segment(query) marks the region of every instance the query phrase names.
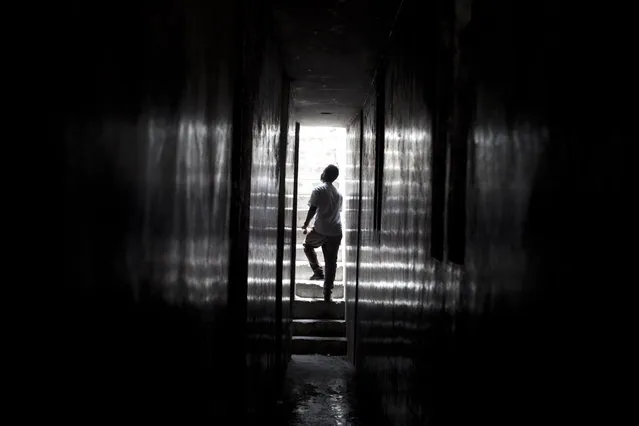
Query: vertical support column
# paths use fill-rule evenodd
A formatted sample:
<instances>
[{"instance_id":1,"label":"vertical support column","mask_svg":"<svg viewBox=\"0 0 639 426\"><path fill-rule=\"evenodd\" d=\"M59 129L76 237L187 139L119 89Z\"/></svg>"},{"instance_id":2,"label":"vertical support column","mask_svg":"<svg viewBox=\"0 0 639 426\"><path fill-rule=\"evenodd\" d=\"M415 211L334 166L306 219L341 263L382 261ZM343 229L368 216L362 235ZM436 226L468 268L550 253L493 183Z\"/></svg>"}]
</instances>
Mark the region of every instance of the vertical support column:
<instances>
[{"instance_id":1,"label":"vertical support column","mask_svg":"<svg viewBox=\"0 0 639 426\"><path fill-rule=\"evenodd\" d=\"M343 144L338 140L335 144L335 164L339 166L340 171L338 179L338 186L344 200L340 214L342 224L343 234L342 244L339 246L338 257L341 252L341 261L338 262L336 269L337 271L342 270L342 274L344 286L344 298L346 298L346 282L348 278L347 275L347 250L346 246L347 244L346 231L350 225L346 213L347 202L346 201L350 195L348 192L347 175L347 145L348 145L346 132L345 130ZM345 310L347 308L345 302Z\"/></svg>"},{"instance_id":2,"label":"vertical support column","mask_svg":"<svg viewBox=\"0 0 639 426\"><path fill-rule=\"evenodd\" d=\"M362 203L363 181L363 154L364 126L363 111L360 111L359 118L358 165L358 197L357 204L358 208L357 217L357 235L356 244L355 267L355 276L354 280L355 286L355 292L353 304L352 327L352 333L351 340L348 344L349 348L349 359L354 366L357 366L357 349L358 327L359 286L360 268L360 263L362 232Z\"/></svg>"},{"instance_id":3,"label":"vertical support column","mask_svg":"<svg viewBox=\"0 0 639 426\"><path fill-rule=\"evenodd\" d=\"M233 132L231 158L230 208L229 233L230 241L229 252L228 307L230 324L229 337L231 344L228 370L235 372L234 388L228 391L235 394L233 408L242 414L246 408L245 394L246 372L246 333L248 265L247 256L249 244L250 196L252 160L252 140L248 131L250 127L250 113L247 102L245 67L246 63L246 22L242 7L238 6L236 27L237 31L235 74L233 117Z\"/></svg>"},{"instance_id":4,"label":"vertical support column","mask_svg":"<svg viewBox=\"0 0 639 426\"><path fill-rule=\"evenodd\" d=\"M454 30L452 26L454 22L454 3L446 0L437 0L435 4L437 19L441 24L433 29L434 50L435 76L430 87L434 101L432 108L434 112L431 166L432 170L431 177L432 204L431 225L430 236L431 234L430 255L437 260L444 261L446 257L446 248L447 186L449 170L449 131L452 126L451 120L453 104L454 82L453 69L454 71L452 42L454 34Z\"/></svg>"},{"instance_id":5,"label":"vertical support column","mask_svg":"<svg viewBox=\"0 0 639 426\"><path fill-rule=\"evenodd\" d=\"M475 89L471 69L472 65L470 51L473 41L472 34L467 28L470 17L470 5L468 0L456 0L455 20L453 40L454 52L454 91L452 117L452 125L450 131L450 167L447 181L449 186L447 202L446 240L447 261L459 264L464 264L465 258L466 225L466 197L468 181L468 156L470 131L474 114L475 96Z\"/></svg>"},{"instance_id":6,"label":"vertical support column","mask_svg":"<svg viewBox=\"0 0 639 426\"><path fill-rule=\"evenodd\" d=\"M295 128L295 138L294 142L295 146L294 151L294 184L293 195L292 218L292 231L291 242L292 246L291 267L290 297L291 307L291 314L293 311L293 304L295 297L296 273L295 275L296 270L297 232L297 210L298 188L299 154L300 123L296 121Z\"/></svg>"},{"instance_id":7,"label":"vertical support column","mask_svg":"<svg viewBox=\"0 0 639 426\"><path fill-rule=\"evenodd\" d=\"M280 133L277 162L279 183L278 194L278 208L276 250L276 279L275 334L275 344L276 372L276 388L278 393L282 391L283 379L286 361L283 355L283 336L284 332L283 321L282 297L283 285L283 268L284 248L286 192L286 162L288 130L289 100L289 89L290 85L288 77L283 76L282 81L282 95L280 125Z\"/></svg>"},{"instance_id":8,"label":"vertical support column","mask_svg":"<svg viewBox=\"0 0 639 426\"><path fill-rule=\"evenodd\" d=\"M385 85L386 74L385 70L386 64L382 62L379 69L375 84L376 90L376 101L375 120L376 124L375 145L375 170L374 207L373 205L374 222L373 226L374 230L374 238L377 244L381 244L381 234L382 208L384 169L385 124L385 99L386 83Z\"/></svg>"}]
</instances>

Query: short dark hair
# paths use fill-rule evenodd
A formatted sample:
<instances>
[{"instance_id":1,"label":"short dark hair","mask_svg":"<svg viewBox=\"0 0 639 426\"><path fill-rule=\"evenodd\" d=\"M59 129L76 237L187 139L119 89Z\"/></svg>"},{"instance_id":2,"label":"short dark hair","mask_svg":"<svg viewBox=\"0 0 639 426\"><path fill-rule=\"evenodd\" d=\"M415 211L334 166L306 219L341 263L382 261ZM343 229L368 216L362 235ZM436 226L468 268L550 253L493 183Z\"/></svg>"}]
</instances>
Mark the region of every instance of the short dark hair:
<instances>
[{"instance_id":1,"label":"short dark hair","mask_svg":"<svg viewBox=\"0 0 639 426\"><path fill-rule=\"evenodd\" d=\"M325 168L323 173L324 175L325 181L331 183L336 180L339 175L339 170L337 166L331 164Z\"/></svg>"}]
</instances>

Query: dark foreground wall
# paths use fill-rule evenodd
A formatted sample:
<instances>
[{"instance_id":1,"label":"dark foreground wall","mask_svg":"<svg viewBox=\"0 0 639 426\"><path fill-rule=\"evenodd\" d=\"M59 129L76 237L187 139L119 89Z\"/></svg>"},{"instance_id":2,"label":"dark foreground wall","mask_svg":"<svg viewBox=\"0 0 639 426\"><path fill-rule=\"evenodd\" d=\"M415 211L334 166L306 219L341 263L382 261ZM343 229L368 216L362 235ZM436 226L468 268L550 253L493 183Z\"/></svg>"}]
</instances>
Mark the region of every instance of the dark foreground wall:
<instances>
[{"instance_id":1,"label":"dark foreground wall","mask_svg":"<svg viewBox=\"0 0 639 426\"><path fill-rule=\"evenodd\" d=\"M243 100L241 119L243 146L247 147L245 159L250 157L250 182L239 182L249 186L240 189L238 194L243 205L249 207L249 218L239 230L240 234L248 233L247 253L242 247L237 254L237 261L241 263L248 259L247 285L245 293L238 296L246 299L247 372L246 381L246 411L257 418L275 402L278 392L277 387L289 355L283 351L290 313L288 297L284 297L284 290L289 291L289 285L284 289L281 282L290 280L290 270L283 268L285 221L285 189L289 101L288 81L284 79L284 74L278 45L272 33L272 23L268 18L270 11L267 2L247 1L243 8L245 32L243 47L244 61L242 67L244 83L241 89ZM238 276L238 285L242 288L243 278ZM286 246L290 257L290 239ZM276 260L279 255L279 271Z\"/></svg>"},{"instance_id":2,"label":"dark foreground wall","mask_svg":"<svg viewBox=\"0 0 639 426\"><path fill-rule=\"evenodd\" d=\"M177 421L186 425L205 420L224 422L258 406L245 398L250 385L252 394L274 392L283 355L278 349L276 275L277 213L280 176L280 124L288 109L288 98L277 51L257 8L238 8L234 2L190 1L82 3L61 7L52 22L58 55L55 86L60 90L54 140L64 149L64 274L51 323L57 334L52 366L61 381L55 409L66 419L92 422L91 418ZM241 50L244 30L258 41ZM255 66L248 73L241 70L248 62ZM243 179L231 182L241 168ZM241 240L251 247L238 251ZM242 158L245 147L256 147Z\"/></svg>"},{"instance_id":3,"label":"dark foreground wall","mask_svg":"<svg viewBox=\"0 0 639 426\"><path fill-rule=\"evenodd\" d=\"M148 8L139 3L74 6L61 24L70 34L60 47L63 53L59 66L64 68L64 139L66 152L65 221L65 266L60 345L66 402L58 407L65 415L119 419L125 415L140 419L192 419L224 412L223 397L233 383L219 370L235 349L228 344L227 301L229 255L228 210L233 111L235 13L231 3L164 2Z\"/></svg>"},{"instance_id":4,"label":"dark foreground wall","mask_svg":"<svg viewBox=\"0 0 639 426\"><path fill-rule=\"evenodd\" d=\"M564 2L475 1L471 2L406 1L379 71L375 91L363 111L361 233L355 360L366 389L390 424L536 424L612 413L601 409L609 402L605 377L612 365L606 361L624 341L615 338L620 310L613 309L610 283L619 278L615 258L624 252L601 249L615 246L616 235L624 235L624 210L621 206L624 162L617 157L625 143L608 107L623 78L615 53L602 54L584 21L571 16ZM586 65L589 50L615 70L596 77ZM357 150L359 126L357 119L349 128L350 150ZM591 85L586 89L576 76L587 78ZM384 143L382 160L374 145ZM356 156L350 156L356 170L359 164ZM579 325L592 320L592 328ZM599 24L611 23L601 16ZM615 43L605 45L614 52Z\"/></svg>"}]
</instances>

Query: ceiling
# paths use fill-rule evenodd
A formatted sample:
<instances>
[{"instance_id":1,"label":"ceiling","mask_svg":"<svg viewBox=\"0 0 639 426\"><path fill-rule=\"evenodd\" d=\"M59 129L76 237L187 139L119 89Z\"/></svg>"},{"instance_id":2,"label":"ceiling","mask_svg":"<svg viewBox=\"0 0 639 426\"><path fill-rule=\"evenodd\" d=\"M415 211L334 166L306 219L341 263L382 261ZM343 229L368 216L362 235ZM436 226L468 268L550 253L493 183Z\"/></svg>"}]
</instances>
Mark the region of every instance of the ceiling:
<instances>
[{"instance_id":1,"label":"ceiling","mask_svg":"<svg viewBox=\"0 0 639 426\"><path fill-rule=\"evenodd\" d=\"M345 126L356 114L368 95L380 50L387 39L392 21L400 0L273 0L275 21L278 34L281 39L286 69L292 80L292 91L297 121L303 125L320 126Z\"/></svg>"}]
</instances>

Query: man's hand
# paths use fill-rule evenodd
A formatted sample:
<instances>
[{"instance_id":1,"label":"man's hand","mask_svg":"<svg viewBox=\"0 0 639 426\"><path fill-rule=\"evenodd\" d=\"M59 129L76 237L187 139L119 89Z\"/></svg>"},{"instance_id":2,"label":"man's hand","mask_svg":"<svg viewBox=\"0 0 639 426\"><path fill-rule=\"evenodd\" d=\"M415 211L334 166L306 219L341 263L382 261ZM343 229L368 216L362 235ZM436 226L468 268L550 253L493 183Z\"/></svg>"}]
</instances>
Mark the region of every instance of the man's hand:
<instances>
[{"instance_id":1,"label":"man's hand","mask_svg":"<svg viewBox=\"0 0 639 426\"><path fill-rule=\"evenodd\" d=\"M306 234L307 233L307 229L308 225L304 225L300 228L303 230L303 234Z\"/></svg>"},{"instance_id":2,"label":"man's hand","mask_svg":"<svg viewBox=\"0 0 639 426\"><path fill-rule=\"evenodd\" d=\"M317 207L313 206L312 205L309 209L308 213L303 226L302 225L303 233L306 234L307 232L307 228L310 222L314 216L317 210Z\"/></svg>"}]
</instances>

